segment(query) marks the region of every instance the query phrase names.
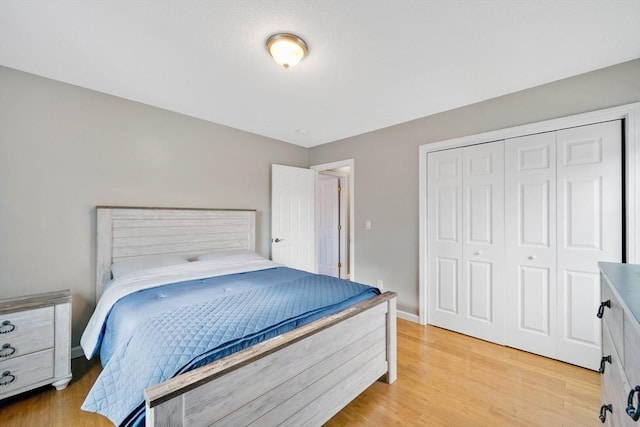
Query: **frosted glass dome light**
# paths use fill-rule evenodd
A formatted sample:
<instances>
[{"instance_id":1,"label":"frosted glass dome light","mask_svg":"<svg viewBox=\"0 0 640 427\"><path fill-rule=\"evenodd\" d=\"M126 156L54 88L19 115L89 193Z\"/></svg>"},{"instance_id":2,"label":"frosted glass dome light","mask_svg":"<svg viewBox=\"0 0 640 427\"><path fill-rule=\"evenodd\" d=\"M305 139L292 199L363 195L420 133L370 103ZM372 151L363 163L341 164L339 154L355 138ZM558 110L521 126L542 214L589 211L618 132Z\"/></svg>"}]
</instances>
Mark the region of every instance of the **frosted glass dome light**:
<instances>
[{"instance_id":1,"label":"frosted glass dome light","mask_svg":"<svg viewBox=\"0 0 640 427\"><path fill-rule=\"evenodd\" d=\"M272 35L266 42L267 49L275 61L280 65L287 69L295 65L308 55L308 50L307 44L299 37L292 34L283 33Z\"/></svg>"}]
</instances>

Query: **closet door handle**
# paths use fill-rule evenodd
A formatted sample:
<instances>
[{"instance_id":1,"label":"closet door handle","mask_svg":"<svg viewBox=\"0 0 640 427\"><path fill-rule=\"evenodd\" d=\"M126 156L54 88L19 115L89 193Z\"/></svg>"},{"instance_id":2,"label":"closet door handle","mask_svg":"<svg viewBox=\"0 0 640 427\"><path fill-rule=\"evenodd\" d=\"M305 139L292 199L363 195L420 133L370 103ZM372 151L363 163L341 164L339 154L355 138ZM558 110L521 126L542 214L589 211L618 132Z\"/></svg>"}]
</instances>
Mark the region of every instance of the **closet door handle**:
<instances>
[{"instance_id":1,"label":"closet door handle","mask_svg":"<svg viewBox=\"0 0 640 427\"><path fill-rule=\"evenodd\" d=\"M537 258L537 256L535 255L532 255L528 256L528 259L531 260L536 260Z\"/></svg>"},{"instance_id":2,"label":"closet door handle","mask_svg":"<svg viewBox=\"0 0 640 427\"><path fill-rule=\"evenodd\" d=\"M606 301L601 303L598 310L597 315L598 318L602 318L604 313L604 307L611 308L611 304L610 300L608 300Z\"/></svg>"},{"instance_id":3,"label":"closet door handle","mask_svg":"<svg viewBox=\"0 0 640 427\"><path fill-rule=\"evenodd\" d=\"M612 405L610 404L606 404L608 405L602 405L600 409L600 413L599 418L602 423L605 423L606 419L606 411L608 411L612 413Z\"/></svg>"},{"instance_id":4,"label":"closet door handle","mask_svg":"<svg viewBox=\"0 0 640 427\"><path fill-rule=\"evenodd\" d=\"M627 415L632 418L633 421L638 421L640 418L640 405L638 408L634 407L633 402L634 395L636 392L640 393L640 386L636 386L636 387L630 390L628 397L628 404L626 410Z\"/></svg>"},{"instance_id":5,"label":"closet door handle","mask_svg":"<svg viewBox=\"0 0 640 427\"><path fill-rule=\"evenodd\" d=\"M605 362L612 363L611 355L607 355L609 356L603 356L600 363L599 373L604 374L605 370Z\"/></svg>"},{"instance_id":6,"label":"closet door handle","mask_svg":"<svg viewBox=\"0 0 640 427\"><path fill-rule=\"evenodd\" d=\"M476 255L482 255L482 251L477 251L473 254Z\"/></svg>"}]
</instances>

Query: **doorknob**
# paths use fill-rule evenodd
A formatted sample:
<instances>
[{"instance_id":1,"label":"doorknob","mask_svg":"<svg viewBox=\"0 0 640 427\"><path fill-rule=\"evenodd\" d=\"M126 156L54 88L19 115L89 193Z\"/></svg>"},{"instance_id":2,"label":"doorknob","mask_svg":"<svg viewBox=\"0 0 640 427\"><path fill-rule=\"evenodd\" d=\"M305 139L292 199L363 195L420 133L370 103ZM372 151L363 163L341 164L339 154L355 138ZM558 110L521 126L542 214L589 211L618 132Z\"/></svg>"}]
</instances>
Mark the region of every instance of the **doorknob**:
<instances>
[{"instance_id":1,"label":"doorknob","mask_svg":"<svg viewBox=\"0 0 640 427\"><path fill-rule=\"evenodd\" d=\"M537 256L535 255L531 255L527 258L530 260L534 260L537 259Z\"/></svg>"},{"instance_id":2,"label":"doorknob","mask_svg":"<svg viewBox=\"0 0 640 427\"><path fill-rule=\"evenodd\" d=\"M281 242L279 241L283 241L286 239L275 238L273 241L276 243Z\"/></svg>"},{"instance_id":3,"label":"doorknob","mask_svg":"<svg viewBox=\"0 0 640 427\"><path fill-rule=\"evenodd\" d=\"M477 251L473 254L476 255L482 255L482 251Z\"/></svg>"}]
</instances>

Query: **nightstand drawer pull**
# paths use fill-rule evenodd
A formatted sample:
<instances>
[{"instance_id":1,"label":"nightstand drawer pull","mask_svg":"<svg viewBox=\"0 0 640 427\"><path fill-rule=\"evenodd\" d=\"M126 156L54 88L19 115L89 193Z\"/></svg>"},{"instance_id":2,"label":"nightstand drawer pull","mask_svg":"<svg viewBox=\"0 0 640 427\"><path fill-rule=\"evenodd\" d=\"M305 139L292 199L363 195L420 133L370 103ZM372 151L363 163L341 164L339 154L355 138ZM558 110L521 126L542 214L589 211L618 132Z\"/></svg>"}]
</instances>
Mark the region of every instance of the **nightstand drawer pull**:
<instances>
[{"instance_id":1,"label":"nightstand drawer pull","mask_svg":"<svg viewBox=\"0 0 640 427\"><path fill-rule=\"evenodd\" d=\"M612 363L611 355L607 355L609 356L603 356L600 363L599 373L604 374L605 370L605 362Z\"/></svg>"},{"instance_id":2,"label":"nightstand drawer pull","mask_svg":"<svg viewBox=\"0 0 640 427\"><path fill-rule=\"evenodd\" d=\"M0 358L3 358L11 356L16 353L16 348L12 347L9 343L5 343L0 350Z\"/></svg>"},{"instance_id":3,"label":"nightstand drawer pull","mask_svg":"<svg viewBox=\"0 0 640 427\"><path fill-rule=\"evenodd\" d=\"M0 386L5 386L10 384L15 381L16 377L9 372L11 371L5 371L0 378Z\"/></svg>"},{"instance_id":4,"label":"nightstand drawer pull","mask_svg":"<svg viewBox=\"0 0 640 427\"><path fill-rule=\"evenodd\" d=\"M601 303L598 310L597 315L598 318L602 318L604 313L604 307L611 308L611 301L609 300L606 301Z\"/></svg>"},{"instance_id":5,"label":"nightstand drawer pull","mask_svg":"<svg viewBox=\"0 0 640 427\"><path fill-rule=\"evenodd\" d=\"M611 404L607 404L609 405L603 405L601 406L599 418L602 423L605 423L606 419L606 411L613 412L612 410L613 408Z\"/></svg>"},{"instance_id":6,"label":"nightstand drawer pull","mask_svg":"<svg viewBox=\"0 0 640 427\"><path fill-rule=\"evenodd\" d=\"M629 393L628 400L628 405L626 409L626 413L634 420L632 421L638 421L640 418L640 406L636 409L633 404L634 393L638 392L640 397L640 386L636 386L636 387L632 389Z\"/></svg>"},{"instance_id":7,"label":"nightstand drawer pull","mask_svg":"<svg viewBox=\"0 0 640 427\"><path fill-rule=\"evenodd\" d=\"M0 334L6 334L11 332L15 330L15 325L11 324L12 323L8 320L6 320L2 322L2 325L0 325Z\"/></svg>"}]
</instances>

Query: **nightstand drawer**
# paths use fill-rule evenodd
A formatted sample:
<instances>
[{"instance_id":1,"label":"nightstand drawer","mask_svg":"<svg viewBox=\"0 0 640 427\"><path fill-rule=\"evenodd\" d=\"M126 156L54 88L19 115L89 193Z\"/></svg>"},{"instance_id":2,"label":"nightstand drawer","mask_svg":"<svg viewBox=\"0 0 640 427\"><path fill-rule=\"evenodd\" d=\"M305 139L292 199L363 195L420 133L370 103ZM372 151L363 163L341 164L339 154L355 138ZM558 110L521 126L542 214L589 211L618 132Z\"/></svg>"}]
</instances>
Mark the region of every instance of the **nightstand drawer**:
<instances>
[{"instance_id":1,"label":"nightstand drawer","mask_svg":"<svg viewBox=\"0 0 640 427\"><path fill-rule=\"evenodd\" d=\"M17 357L41 350L53 347L54 343L54 307L46 307L42 308L0 315L0 336L0 361Z\"/></svg>"},{"instance_id":2,"label":"nightstand drawer","mask_svg":"<svg viewBox=\"0 0 640 427\"><path fill-rule=\"evenodd\" d=\"M4 395L13 391L28 387L32 385L45 381L53 377L53 349L46 350L9 360L0 361L0 398Z\"/></svg>"},{"instance_id":3,"label":"nightstand drawer","mask_svg":"<svg viewBox=\"0 0 640 427\"><path fill-rule=\"evenodd\" d=\"M69 289L5 299L0 299L0 400L50 383L58 390L64 389L72 378L70 358L71 316L71 297Z\"/></svg>"}]
</instances>

